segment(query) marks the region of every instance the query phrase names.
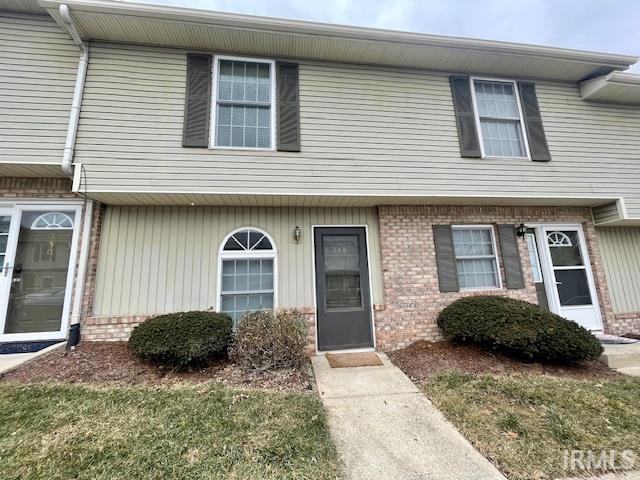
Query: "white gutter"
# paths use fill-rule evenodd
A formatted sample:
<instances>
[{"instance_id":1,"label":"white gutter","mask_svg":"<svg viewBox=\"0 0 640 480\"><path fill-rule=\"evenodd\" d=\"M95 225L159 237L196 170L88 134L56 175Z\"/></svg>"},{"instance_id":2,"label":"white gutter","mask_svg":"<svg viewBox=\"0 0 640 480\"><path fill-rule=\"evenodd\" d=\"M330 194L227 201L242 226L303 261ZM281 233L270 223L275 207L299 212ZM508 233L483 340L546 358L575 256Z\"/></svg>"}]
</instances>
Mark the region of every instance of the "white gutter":
<instances>
[{"instance_id":1,"label":"white gutter","mask_svg":"<svg viewBox=\"0 0 640 480\"><path fill-rule=\"evenodd\" d=\"M89 47L83 42L71 17L69 8L67 4L60 4L59 11L64 27L71 37L75 45L79 47L81 53L78 66L75 85L66 138L63 154L62 165L62 169L66 175L73 177L73 162L74 150L78 127L81 106L89 58Z\"/></svg>"}]
</instances>

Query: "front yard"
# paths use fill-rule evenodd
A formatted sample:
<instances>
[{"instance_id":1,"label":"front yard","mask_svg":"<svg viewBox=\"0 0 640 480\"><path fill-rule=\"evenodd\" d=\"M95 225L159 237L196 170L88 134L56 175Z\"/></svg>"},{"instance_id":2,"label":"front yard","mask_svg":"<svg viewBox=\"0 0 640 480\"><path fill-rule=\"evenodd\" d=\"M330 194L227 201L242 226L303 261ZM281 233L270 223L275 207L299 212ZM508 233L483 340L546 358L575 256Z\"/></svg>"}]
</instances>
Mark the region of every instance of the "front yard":
<instances>
[{"instance_id":1,"label":"front yard","mask_svg":"<svg viewBox=\"0 0 640 480\"><path fill-rule=\"evenodd\" d=\"M96 387L46 384L30 385L4 383L0 385L0 476L3 480L46 479L227 479L331 479L339 476L334 447L330 439L322 406L316 395L305 393L286 393L231 389L217 384L164 387Z\"/></svg>"},{"instance_id":2,"label":"front yard","mask_svg":"<svg viewBox=\"0 0 640 480\"><path fill-rule=\"evenodd\" d=\"M335 448L330 438L323 407L313 388L314 381L310 366L269 372L246 372L224 359L214 360L208 367L176 372L144 363L131 354L124 343L84 343L68 355L60 349L4 375L0 384L0 480L48 479L198 479L336 479L340 475Z\"/></svg>"},{"instance_id":3,"label":"front yard","mask_svg":"<svg viewBox=\"0 0 640 480\"><path fill-rule=\"evenodd\" d=\"M419 342L406 349L389 353L392 360L419 385L426 395L478 450L497 466L511 480L547 479L603 472L630 465L622 457L624 451L631 451L637 457L640 453L640 379L619 375L592 361L575 367L558 367L524 363L482 351L474 347L442 343ZM603 450L609 454L614 450L614 462L603 463L601 469L590 468L588 462L589 450L598 458ZM585 452L572 454L572 449ZM637 458L635 468L640 468Z\"/></svg>"}]
</instances>

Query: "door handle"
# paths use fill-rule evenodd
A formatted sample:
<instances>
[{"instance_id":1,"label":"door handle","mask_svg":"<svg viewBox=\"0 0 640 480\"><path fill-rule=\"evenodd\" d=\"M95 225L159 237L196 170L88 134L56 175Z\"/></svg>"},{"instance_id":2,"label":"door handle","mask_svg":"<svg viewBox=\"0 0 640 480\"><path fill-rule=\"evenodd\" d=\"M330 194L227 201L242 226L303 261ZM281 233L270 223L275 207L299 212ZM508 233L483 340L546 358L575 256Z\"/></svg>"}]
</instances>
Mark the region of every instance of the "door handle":
<instances>
[{"instance_id":1,"label":"door handle","mask_svg":"<svg viewBox=\"0 0 640 480\"><path fill-rule=\"evenodd\" d=\"M558 285L562 285L562 282L556 281L555 280L555 284Z\"/></svg>"},{"instance_id":2,"label":"door handle","mask_svg":"<svg viewBox=\"0 0 640 480\"><path fill-rule=\"evenodd\" d=\"M4 276L7 277L8 275L8 271L12 268L9 263L10 262L6 262L3 269Z\"/></svg>"}]
</instances>

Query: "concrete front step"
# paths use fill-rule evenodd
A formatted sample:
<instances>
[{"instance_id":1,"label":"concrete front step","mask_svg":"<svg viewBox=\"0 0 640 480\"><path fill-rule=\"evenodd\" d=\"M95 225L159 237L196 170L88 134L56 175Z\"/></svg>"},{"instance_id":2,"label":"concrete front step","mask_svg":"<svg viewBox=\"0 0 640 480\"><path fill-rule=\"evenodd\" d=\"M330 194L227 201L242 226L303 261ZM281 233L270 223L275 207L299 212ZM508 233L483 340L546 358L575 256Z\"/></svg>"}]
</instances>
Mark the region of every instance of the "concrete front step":
<instances>
[{"instance_id":1,"label":"concrete front step","mask_svg":"<svg viewBox=\"0 0 640 480\"><path fill-rule=\"evenodd\" d=\"M630 376L639 377L640 377L640 367L628 367L624 368L620 368L616 370L619 372Z\"/></svg>"},{"instance_id":2,"label":"concrete front step","mask_svg":"<svg viewBox=\"0 0 640 480\"><path fill-rule=\"evenodd\" d=\"M600 358L600 362L613 369L640 368L640 343L635 343L633 344L611 345L604 345L604 352Z\"/></svg>"}]
</instances>

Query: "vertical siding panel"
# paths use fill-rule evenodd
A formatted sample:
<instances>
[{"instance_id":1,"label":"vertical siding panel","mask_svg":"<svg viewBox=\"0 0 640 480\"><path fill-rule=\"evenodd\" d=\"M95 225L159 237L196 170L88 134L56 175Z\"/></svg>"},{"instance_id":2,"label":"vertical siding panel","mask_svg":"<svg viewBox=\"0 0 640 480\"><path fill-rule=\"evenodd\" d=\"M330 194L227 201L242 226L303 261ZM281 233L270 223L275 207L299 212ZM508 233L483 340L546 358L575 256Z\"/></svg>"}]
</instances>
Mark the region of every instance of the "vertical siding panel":
<instances>
[{"instance_id":1,"label":"vertical siding panel","mask_svg":"<svg viewBox=\"0 0 640 480\"><path fill-rule=\"evenodd\" d=\"M296 306L314 306L314 283L313 274L314 254L312 250L313 225L368 225L372 298L376 304L382 302L381 273L379 250L377 216L375 209L272 207L109 207L106 212L96 287L96 314L105 315L162 313L181 310L215 308L217 303L218 252L224 237L231 231L241 227L252 226L265 230L273 237L278 253L278 304L283 307ZM292 237L292 230L297 224L303 229L302 243L296 245Z\"/></svg>"},{"instance_id":2,"label":"vertical siding panel","mask_svg":"<svg viewBox=\"0 0 640 480\"><path fill-rule=\"evenodd\" d=\"M598 236L602 258L614 312L619 313L640 311L640 228L633 227L623 228L598 228Z\"/></svg>"}]
</instances>

